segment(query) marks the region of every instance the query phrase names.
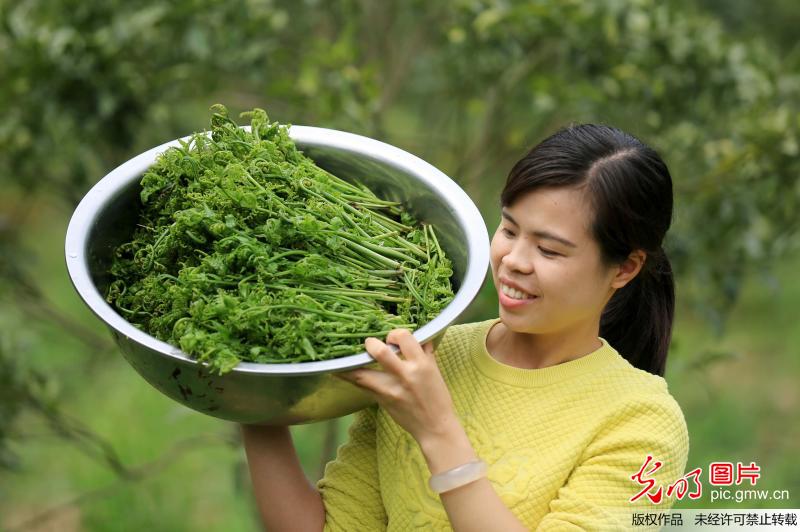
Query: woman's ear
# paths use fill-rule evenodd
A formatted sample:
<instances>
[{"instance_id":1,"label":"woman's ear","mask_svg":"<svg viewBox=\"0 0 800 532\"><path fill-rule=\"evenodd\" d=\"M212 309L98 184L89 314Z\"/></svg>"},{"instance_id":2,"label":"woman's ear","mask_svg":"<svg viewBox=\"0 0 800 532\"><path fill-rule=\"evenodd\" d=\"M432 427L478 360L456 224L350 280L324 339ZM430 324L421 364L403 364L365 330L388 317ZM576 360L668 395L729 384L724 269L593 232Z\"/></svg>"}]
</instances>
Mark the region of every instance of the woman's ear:
<instances>
[{"instance_id":1,"label":"woman's ear","mask_svg":"<svg viewBox=\"0 0 800 532\"><path fill-rule=\"evenodd\" d=\"M611 287L617 289L622 288L638 275L645 263L647 256L645 252L641 250L634 250L617 268L616 274L612 280Z\"/></svg>"}]
</instances>

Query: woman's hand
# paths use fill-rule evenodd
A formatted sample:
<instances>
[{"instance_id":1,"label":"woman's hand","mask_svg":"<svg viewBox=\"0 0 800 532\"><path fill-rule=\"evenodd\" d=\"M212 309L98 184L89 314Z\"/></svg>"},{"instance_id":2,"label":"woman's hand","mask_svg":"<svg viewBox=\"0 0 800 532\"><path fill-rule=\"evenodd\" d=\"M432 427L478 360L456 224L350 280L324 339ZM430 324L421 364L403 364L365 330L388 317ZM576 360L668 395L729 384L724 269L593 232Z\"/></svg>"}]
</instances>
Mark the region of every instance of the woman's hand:
<instances>
[{"instance_id":1,"label":"woman's hand","mask_svg":"<svg viewBox=\"0 0 800 532\"><path fill-rule=\"evenodd\" d=\"M434 349L431 341L421 346L408 329L394 329L387 335L386 342L398 345L403 358L399 356L385 343L376 338L368 337L365 343L367 352L382 366L382 370L360 369L342 373L336 375L372 393L381 407L402 427L410 433L421 445L429 440L442 439L460 427L450 393L440 372L434 356Z\"/></svg>"}]
</instances>

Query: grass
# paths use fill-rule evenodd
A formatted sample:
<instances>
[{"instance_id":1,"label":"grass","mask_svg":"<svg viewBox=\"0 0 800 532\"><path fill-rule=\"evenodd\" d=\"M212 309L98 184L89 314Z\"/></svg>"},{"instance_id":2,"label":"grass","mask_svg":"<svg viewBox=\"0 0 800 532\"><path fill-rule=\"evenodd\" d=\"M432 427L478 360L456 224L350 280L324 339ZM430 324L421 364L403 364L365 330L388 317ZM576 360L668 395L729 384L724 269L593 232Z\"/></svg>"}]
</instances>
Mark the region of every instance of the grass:
<instances>
[{"instance_id":1,"label":"grass","mask_svg":"<svg viewBox=\"0 0 800 532\"><path fill-rule=\"evenodd\" d=\"M0 529L21 530L18 525L52 507L56 511L24 530L202 530L258 531L244 458L235 425L188 410L155 391L115 351L88 353L85 344L44 320L32 321L8 306L0 309L0 324L24 346L28 363L58 377L51 393L63 410L111 445L124 465L141 477L121 478L85 446L53 435L39 417L28 414L20 421L27 438L15 448L23 461L20 473L0 473ZM755 462L763 468L758 488L790 490L791 501L748 501L746 507L800 507L800 466L795 459L800 449L798 377L800 330L795 327L797 303L800 299L800 283L795 276L800 256L777 265L775 286L757 277L750 278L731 316L724 339L714 339L702 322L687 309L680 309L667 377L671 391L683 408L690 431L691 448L687 470L701 466L705 476L710 461ZM35 206L28 234L29 261L50 300L74 321L103 338L109 336L75 294L67 278L63 257L63 234L69 215L41 199ZM325 424L292 427L299 457L309 478L317 478ZM731 503L710 503L707 482L700 501L679 501L675 507L695 508L732 507ZM337 421L339 444L344 440L352 415ZM496 305L492 291L485 288L476 304ZM698 363L710 353L723 354L707 364ZM473 308L466 317L480 315Z\"/></svg>"}]
</instances>

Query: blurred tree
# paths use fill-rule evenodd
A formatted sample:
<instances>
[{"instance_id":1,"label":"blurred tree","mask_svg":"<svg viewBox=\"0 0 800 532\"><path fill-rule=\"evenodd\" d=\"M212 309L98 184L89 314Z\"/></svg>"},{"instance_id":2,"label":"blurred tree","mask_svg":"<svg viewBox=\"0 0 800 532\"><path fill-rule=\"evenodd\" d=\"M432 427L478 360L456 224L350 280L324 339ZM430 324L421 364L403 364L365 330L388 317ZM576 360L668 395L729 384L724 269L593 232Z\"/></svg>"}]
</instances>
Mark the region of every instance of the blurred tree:
<instances>
[{"instance_id":1,"label":"blurred tree","mask_svg":"<svg viewBox=\"0 0 800 532\"><path fill-rule=\"evenodd\" d=\"M797 36L797 29L800 24L800 10L794 0L772 0L765 2L753 2L745 0L701 0L695 3L714 15L729 31L738 36L751 39L763 38L765 31L768 31L770 41L778 45L784 53L800 53Z\"/></svg>"},{"instance_id":2,"label":"blurred tree","mask_svg":"<svg viewBox=\"0 0 800 532\"><path fill-rule=\"evenodd\" d=\"M148 147L204 127L208 117L196 111L221 100L233 111L262 106L277 120L343 129L376 137L420 155L454 177L482 207L490 228L496 223L498 193L508 169L535 142L569 122L607 122L630 131L659 149L671 167L676 189L676 219L669 246L684 301L691 301L719 330L747 271L766 266L797 243L800 161L798 157L800 64L793 31L800 10L789 0L780 2L778 11L740 1L729 10L716 0L696 4L637 0L566 1L456 0L419 1L211 0L81 2L74 0L0 0L0 187L15 199L0 203L0 301L74 330L68 317L50 309L19 254L29 194L47 194L71 209L91 184L116 165ZM19 393L0 394L0 457L21 405ZM6 355L0 358L0 375L9 390L17 390L22 374Z\"/></svg>"},{"instance_id":3,"label":"blurred tree","mask_svg":"<svg viewBox=\"0 0 800 532\"><path fill-rule=\"evenodd\" d=\"M678 210L670 249L677 271L693 288L687 295L718 325L734 299L744 271L756 263L762 264L783 252L796 233L798 197L798 74L762 42L745 43L728 39L717 22L690 10L678 11L661 2L506 2L461 3L436 28L442 45L419 60L409 79L426 81L409 82L410 100L420 106L419 142L439 149L432 157L478 197L497 196L476 194L480 179L500 177L527 146L569 121L603 121L630 130L661 150L669 164L675 180ZM448 105L437 94L448 94ZM453 139L451 146L437 139Z\"/></svg>"}]
</instances>

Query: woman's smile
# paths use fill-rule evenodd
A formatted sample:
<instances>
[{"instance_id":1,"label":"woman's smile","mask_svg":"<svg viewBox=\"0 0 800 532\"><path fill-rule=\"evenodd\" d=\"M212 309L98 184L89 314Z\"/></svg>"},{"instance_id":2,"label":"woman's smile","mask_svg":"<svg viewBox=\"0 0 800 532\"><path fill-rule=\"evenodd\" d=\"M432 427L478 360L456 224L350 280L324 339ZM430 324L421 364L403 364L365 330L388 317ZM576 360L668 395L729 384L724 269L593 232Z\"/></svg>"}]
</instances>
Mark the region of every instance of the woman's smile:
<instances>
[{"instance_id":1,"label":"woman's smile","mask_svg":"<svg viewBox=\"0 0 800 532\"><path fill-rule=\"evenodd\" d=\"M533 302L538 297L533 295L529 294L507 284L501 279L498 290L498 295L501 305L507 308L518 308Z\"/></svg>"},{"instance_id":2,"label":"woman's smile","mask_svg":"<svg viewBox=\"0 0 800 532\"><path fill-rule=\"evenodd\" d=\"M533 296L526 296L526 299L518 299L507 294L503 291L504 289L502 284L501 288L498 292L499 301L502 306L509 309L513 309L522 307L532 303L538 299L537 297Z\"/></svg>"}]
</instances>

